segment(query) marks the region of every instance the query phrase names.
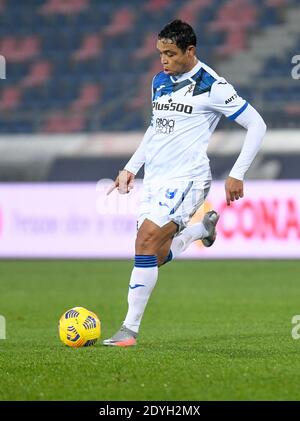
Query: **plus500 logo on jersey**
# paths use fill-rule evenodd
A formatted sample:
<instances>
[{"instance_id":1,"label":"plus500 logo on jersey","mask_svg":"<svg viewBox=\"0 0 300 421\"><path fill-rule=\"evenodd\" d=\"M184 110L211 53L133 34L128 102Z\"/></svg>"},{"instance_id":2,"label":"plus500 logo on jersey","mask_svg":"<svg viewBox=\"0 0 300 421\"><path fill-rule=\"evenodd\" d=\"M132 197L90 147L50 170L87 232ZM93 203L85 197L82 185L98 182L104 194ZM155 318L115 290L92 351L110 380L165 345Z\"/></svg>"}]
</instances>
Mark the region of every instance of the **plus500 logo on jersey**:
<instances>
[{"instance_id":1,"label":"plus500 logo on jersey","mask_svg":"<svg viewBox=\"0 0 300 421\"><path fill-rule=\"evenodd\" d=\"M175 103L173 102L169 103L165 103L153 102L152 104L153 110L173 111L182 112L186 113L187 114L191 114L193 110L193 107L190 105L188 105L180 103Z\"/></svg>"}]
</instances>

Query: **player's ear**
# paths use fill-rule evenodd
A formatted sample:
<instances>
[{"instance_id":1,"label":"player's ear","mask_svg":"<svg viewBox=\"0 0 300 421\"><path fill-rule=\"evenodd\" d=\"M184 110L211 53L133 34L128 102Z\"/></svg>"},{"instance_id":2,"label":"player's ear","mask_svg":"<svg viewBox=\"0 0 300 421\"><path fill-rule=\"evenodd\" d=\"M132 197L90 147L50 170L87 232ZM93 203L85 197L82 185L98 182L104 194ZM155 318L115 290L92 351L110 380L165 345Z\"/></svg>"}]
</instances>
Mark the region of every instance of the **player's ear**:
<instances>
[{"instance_id":1,"label":"player's ear","mask_svg":"<svg viewBox=\"0 0 300 421\"><path fill-rule=\"evenodd\" d=\"M190 57L194 55L195 55L195 46L191 45L192 46L188 46L186 52L187 50L187 55Z\"/></svg>"}]
</instances>

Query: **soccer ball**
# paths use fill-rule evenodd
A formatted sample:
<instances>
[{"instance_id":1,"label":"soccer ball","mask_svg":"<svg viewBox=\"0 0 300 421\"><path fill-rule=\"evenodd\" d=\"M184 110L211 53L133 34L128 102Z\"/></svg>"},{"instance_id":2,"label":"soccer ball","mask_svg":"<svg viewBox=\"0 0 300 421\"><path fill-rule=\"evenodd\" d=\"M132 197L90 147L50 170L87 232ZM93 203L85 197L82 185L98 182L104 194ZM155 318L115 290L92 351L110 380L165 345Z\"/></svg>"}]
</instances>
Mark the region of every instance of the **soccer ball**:
<instances>
[{"instance_id":1,"label":"soccer ball","mask_svg":"<svg viewBox=\"0 0 300 421\"><path fill-rule=\"evenodd\" d=\"M95 344L100 337L101 333L101 322L96 314L82 307L74 307L65 312L60 318L58 326L59 336L62 342L66 345L71 347L75 347L90 346Z\"/></svg>"}]
</instances>

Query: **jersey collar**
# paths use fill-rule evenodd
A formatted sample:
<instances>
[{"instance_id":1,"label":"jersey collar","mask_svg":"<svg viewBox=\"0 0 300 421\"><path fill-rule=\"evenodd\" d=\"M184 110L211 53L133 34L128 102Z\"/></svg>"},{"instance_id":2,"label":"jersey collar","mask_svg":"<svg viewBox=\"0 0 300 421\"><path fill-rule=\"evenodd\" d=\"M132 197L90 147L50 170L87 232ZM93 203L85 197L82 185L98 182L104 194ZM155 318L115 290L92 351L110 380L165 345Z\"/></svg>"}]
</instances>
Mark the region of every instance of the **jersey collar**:
<instances>
[{"instance_id":1,"label":"jersey collar","mask_svg":"<svg viewBox=\"0 0 300 421\"><path fill-rule=\"evenodd\" d=\"M200 61L198 61L196 65L188 72L175 76L177 77L171 76L170 75L171 80L173 83L177 83L187 79L192 79L192 82L196 82L191 78L201 69L202 66Z\"/></svg>"}]
</instances>

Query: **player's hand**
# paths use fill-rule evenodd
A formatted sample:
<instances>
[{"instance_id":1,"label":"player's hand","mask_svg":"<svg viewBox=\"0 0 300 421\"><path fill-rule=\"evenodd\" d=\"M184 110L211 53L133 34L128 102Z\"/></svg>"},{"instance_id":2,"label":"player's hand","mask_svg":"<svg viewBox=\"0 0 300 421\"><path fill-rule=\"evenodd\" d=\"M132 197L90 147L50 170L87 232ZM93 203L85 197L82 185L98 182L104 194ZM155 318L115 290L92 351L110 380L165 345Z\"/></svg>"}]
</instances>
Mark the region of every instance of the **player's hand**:
<instances>
[{"instance_id":1,"label":"player's hand","mask_svg":"<svg viewBox=\"0 0 300 421\"><path fill-rule=\"evenodd\" d=\"M238 199L243 197L244 194L243 189L243 181L234 178L229 176L226 181L225 183L226 201L228 206L229 206L231 201L238 200Z\"/></svg>"},{"instance_id":2,"label":"player's hand","mask_svg":"<svg viewBox=\"0 0 300 421\"><path fill-rule=\"evenodd\" d=\"M120 194L125 194L130 192L133 188L135 175L132 173L126 170L122 170L119 174L114 183L107 192L107 196L108 195L116 188L117 188Z\"/></svg>"}]
</instances>

